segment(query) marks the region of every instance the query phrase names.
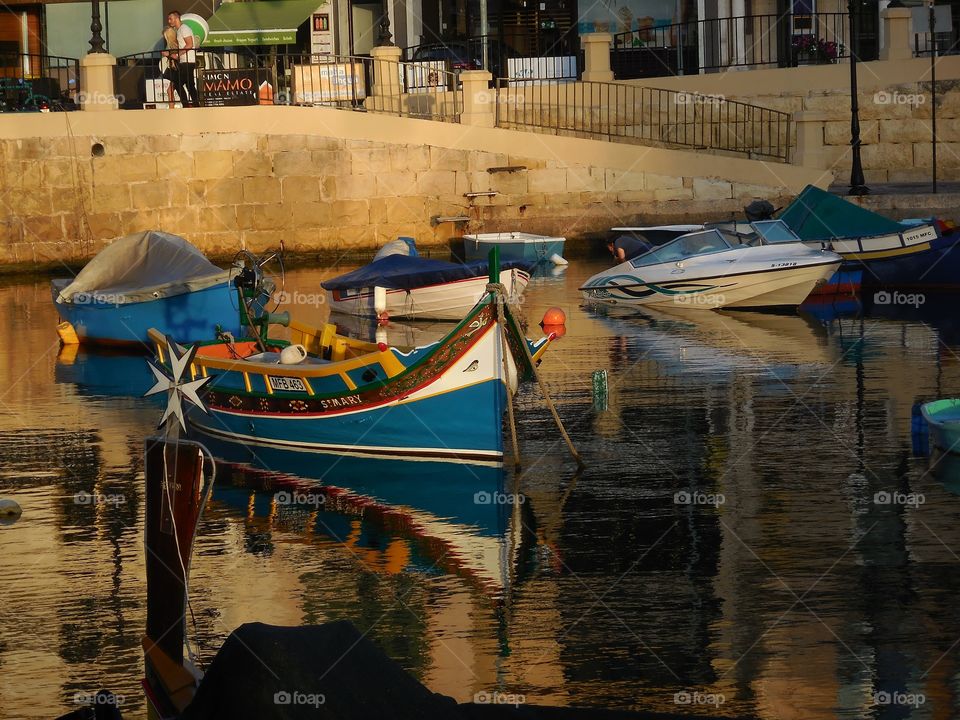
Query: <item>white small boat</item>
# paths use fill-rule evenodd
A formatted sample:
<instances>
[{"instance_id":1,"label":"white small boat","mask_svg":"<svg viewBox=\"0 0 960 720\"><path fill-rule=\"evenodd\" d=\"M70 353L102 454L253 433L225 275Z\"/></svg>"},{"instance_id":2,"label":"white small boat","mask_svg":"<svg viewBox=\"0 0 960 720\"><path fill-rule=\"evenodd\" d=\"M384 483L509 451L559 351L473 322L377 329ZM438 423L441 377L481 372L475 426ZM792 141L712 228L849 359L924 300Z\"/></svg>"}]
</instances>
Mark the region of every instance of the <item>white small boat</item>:
<instances>
[{"instance_id":1,"label":"white small boat","mask_svg":"<svg viewBox=\"0 0 960 720\"><path fill-rule=\"evenodd\" d=\"M551 263L555 265L566 265L567 261L563 257L565 237L553 237L521 232L502 232L500 233L485 233L463 236L465 259L469 261L488 258L489 251L495 247L499 248L501 262L511 260L521 260L533 263Z\"/></svg>"},{"instance_id":2,"label":"white small boat","mask_svg":"<svg viewBox=\"0 0 960 720\"><path fill-rule=\"evenodd\" d=\"M683 235L632 259L591 277L580 289L586 300L610 304L631 305L656 305L681 309L712 309L724 307L758 307L797 306L820 284L826 281L842 263L840 256L826 250L811 248L797 242L769 243L759 234L747 240L733 232L711 228Z\"/></svg>"},{"instance_id":3,"label":"white small boat","mask_svg":"<svg viewBox=\"0 0 960 720\"><path fill-rule=\"evenodd\" d=\"M484 295L489 278L489 266L486 260L462 264L392 253L357 270L320 283L328 293L331 310L345 314L375 319L383 313L392 318L448 320L461 320ZM521 261L501 261L500 282L505 286L507 297L514 301L519 300L530 279L530 263Z\"/></svg>"}]
</instances>

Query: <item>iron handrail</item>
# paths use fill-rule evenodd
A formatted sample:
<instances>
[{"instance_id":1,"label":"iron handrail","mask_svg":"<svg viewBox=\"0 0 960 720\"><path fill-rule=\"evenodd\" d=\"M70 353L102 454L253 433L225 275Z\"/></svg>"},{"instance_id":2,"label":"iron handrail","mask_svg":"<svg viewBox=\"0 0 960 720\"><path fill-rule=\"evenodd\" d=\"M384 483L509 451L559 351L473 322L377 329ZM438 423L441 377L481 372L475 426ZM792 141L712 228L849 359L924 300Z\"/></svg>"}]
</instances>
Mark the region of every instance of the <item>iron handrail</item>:
<instances>
[{"instance_id":1,"label":"iron handrail","mask_svg":"<svg viewBox=\"0 0 960 720\"><path fill-rule=\"evenodd\" d=\"M707 95L616 83L544 81L502 79L497 82L496 125L500 127L606 139L611 141L724 152L787 162L789 158L791 135L791 117L789 113L731 100L718 95Z\"/></svg>"}]
</instances>

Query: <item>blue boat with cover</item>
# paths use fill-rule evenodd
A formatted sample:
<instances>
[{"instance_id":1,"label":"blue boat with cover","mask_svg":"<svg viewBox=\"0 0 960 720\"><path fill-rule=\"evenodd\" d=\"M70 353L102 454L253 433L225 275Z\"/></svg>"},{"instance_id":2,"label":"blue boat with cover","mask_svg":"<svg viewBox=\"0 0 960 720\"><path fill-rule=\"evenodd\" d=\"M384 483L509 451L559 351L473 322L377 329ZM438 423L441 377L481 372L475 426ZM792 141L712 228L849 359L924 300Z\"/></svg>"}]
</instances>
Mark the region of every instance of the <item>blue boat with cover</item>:
<instances>
[{"instance_id":1,"label":"blue boat with cover","mask_svg":"<svg viewBox=\"0 0 960 720\"><path fill-rule=\"evenodd\" d=\"M219 268L183 238L165 232L147 231L126 236L113 242L88 263L75 278L56 279L50 284L54 303L64 323L57 329L65 342L123 345L147 344L149 340L147 330L152 327L185 343L215 339L218 328L239 335L244 333L241 309L232 280L238 272Z\"/></svg>"}]
</instances>

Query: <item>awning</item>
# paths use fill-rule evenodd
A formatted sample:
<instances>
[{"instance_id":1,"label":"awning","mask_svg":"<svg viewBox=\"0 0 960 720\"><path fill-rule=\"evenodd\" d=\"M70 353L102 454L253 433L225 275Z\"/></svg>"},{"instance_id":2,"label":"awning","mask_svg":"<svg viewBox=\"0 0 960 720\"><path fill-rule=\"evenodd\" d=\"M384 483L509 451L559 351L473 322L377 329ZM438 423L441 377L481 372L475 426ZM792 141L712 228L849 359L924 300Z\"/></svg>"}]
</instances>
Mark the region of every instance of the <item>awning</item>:
<instances>
[{"instance_id":1,"label":"awning","mask_svg":"<svg viewBox=\"0 0 960 720\"><path fill-rule=\"evenodd\" d=\"M284 45L296 43L297 28L323 4L323 0L265 0L257 2L226 2L208 19L210 32L202 47L246 46L259 45Z\"/></svg>"}]
</instances>

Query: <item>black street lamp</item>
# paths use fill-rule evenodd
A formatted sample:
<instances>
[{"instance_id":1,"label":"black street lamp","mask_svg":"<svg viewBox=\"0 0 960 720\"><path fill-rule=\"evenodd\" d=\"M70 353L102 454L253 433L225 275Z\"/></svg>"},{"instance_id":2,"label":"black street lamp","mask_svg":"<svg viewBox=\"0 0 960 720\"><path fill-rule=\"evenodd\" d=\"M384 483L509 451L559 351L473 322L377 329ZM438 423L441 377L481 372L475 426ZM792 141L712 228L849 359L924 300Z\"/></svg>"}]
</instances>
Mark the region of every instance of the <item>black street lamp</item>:
<instances>
[{"instance_id":1,"label":"black street lamp","mask_svg":"<svg viewBox=\"0 0 960 720\"><path fill-rule=\"evenodd\" d=\"M931 126L932 138L931 142L932 160L932 193L937 195L937 143L936 120L936 69L937 47L935 9L935 0L929 0L929 30L932 44L931 49Z\"/></svg>"},{"instance_id":2,"label":"black street lamp","mask_svg":"<svg viewBox=\"0 0 960 720\"><path fill-rule=\"evenodd\" d=\"M89 43L91 47L91 53L105 53L104 42L101 33L103 28L101 23L100 16L99 0L91 0L92 10L92 20L90 28L92 33Z\"/></svg>"},{"instance_id":3,"label":"black street lamp","mask_svg":"<svg viewBox=\"0 0 960 720\"><path fill-rule=\"evenodd\" d=\"M849 195L861 196L869 194L870 190L865 184L862 166L857 75L857 53L859 49L857 39L857 22L859 0L848 0L848 10L850 53L851 93L851 134L852 162Z\"/></svg>"}]
</instances>

